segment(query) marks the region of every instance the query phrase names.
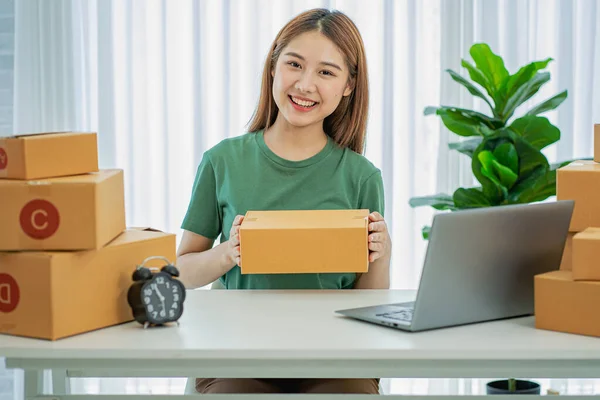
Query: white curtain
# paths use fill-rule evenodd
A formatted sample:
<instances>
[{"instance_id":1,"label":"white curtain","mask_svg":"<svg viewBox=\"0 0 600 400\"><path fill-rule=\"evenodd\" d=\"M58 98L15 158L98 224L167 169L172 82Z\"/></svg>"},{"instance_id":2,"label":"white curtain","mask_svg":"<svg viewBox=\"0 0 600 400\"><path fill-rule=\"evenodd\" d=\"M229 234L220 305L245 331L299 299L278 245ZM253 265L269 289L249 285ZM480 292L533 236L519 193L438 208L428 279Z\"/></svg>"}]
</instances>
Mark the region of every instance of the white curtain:
<instances>
[{"instance_id":1,"label":"white curtain","mask_svg":"<svg viewBox=\"0 0 600 400\"><path fill-rule=\"evenodd\" d=\"M224 138L242 134L257 102L262 65L269 46L277 32L295 14L312 7L338 8L354 19L362 32L368 56L371 100L366 156L382 169L386 188L386 215L394 241L394 253L398 262L391 274L394 288L416 288L425 243L420 237L420 228L431 220L432 211L427 209L413 210L407 204L411 196L436 192L436 154L440 129L439 120L422 118L423 107L440 102L440 38L441 6L439 0L412 2L341 0L301 0L273 1L269 0L145 1L24 0L16 3L15 107L14 130L19 133L55 130L98 130L101 168L124 168L126 183L126 209L128 225L147 225L177 233L188 203L195 171L203 152Z\"/></svg>"},{"instance_id":2,"label":"white curtain","mask_svg":"<svg viewBox=\"0 0 600 400\"><path fill-rule=\"evenodd\" d=\"M442 127L438 118L422 116L425 106L445 104L482 109L469 93L449 78L446 68L462 73L460 59L469 58L468 49L475 42L487 42L495 53L502 55L511 73L529 61L551 57L552 79L532 101L537 102L568 88L569 99L547 117L562 130L562 141L546 150L550 161L592 156L592 122L600 122L600 76L600 35L600 4L594 0L216 0L52 0L20 0L15 3L16 26L14 130L18 133L57 130L90 130L99 132L100 165L104 168L116 167L125 169L127 224L144 225L177 233L189 199L195 170L203 152L224 138L242 134L257 101L262 63L276 32L295 14L312 7L336 8L347 13L358 24L367 49L371 95L371 105L366 156L382 169L386 190L386 216L393 239L392 288L417 288L426 243L421 239L420 228L430 223L433 211L427 208L412 209L407 205L410 197L441 192L451 193L457 187L474 183L468 158L448 150L447 144L458 139ZM411 393L460 392L479 393L485 380L394 380L390 390ZM73 381L74 392L102 390L102 381L114 391L142 390L147 380L82 380ZM180 388L180 380L154 381L158 388Z\"/></svg>"}]
</instances>

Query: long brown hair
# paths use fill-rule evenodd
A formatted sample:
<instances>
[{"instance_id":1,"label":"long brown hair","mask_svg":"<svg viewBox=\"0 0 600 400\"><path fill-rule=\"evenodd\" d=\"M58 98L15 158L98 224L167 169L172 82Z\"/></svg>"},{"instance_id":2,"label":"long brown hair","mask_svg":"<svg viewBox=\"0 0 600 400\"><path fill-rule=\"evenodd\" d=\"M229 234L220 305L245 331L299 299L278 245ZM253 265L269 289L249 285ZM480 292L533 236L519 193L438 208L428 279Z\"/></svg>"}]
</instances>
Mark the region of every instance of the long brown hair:
<instances>
[{"instance_id":1,"label":"long brown hair","mask_svg":"<svg viewBox=\"0 0 600 400\"><path fill-rule=\"evenodd\" d=\"M359 154L363 154L365 147L366 129L368 113L369 90L366 57L362 38L357 28L351 19L341 12L335 10L331 11L326 9L313 9L301 13L286 24L279 32L274 41L266 58L263 71L260 96L258 104L250 123L249 132L253 132L263 129L267 129L275 122L278 110L272 95L273 78L271 74L283 49L296 37L301 34L312 31L319 31L336 45L344 56L349 73L349 83L353 89L350 95L343 97L335 111L324 120L324 132L330 136L342 147L348 147Z\"/></svg>"}]
</instances>

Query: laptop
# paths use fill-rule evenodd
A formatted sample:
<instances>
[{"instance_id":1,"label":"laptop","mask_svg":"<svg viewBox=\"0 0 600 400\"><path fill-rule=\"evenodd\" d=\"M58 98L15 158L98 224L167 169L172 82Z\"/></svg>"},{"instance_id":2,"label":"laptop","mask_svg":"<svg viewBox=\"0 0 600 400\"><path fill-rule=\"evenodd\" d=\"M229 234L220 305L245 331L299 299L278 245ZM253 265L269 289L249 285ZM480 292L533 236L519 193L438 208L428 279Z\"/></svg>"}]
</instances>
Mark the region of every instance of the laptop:
<instances>
[{"instance_id":1,"label":"laptop","mask_svg":"<svg viewBox=\"0 0 600 400\"><path fill-rule=\"evenodd\" d=\"M534 275L559 269L575 202L569 199L551 202L510 205L472 209L436 214L432 223L425 259L415 300L410 302L378 305L334 311L347 317L413 332L529 315L534 314Z\"/></svg>"}]
</instances>

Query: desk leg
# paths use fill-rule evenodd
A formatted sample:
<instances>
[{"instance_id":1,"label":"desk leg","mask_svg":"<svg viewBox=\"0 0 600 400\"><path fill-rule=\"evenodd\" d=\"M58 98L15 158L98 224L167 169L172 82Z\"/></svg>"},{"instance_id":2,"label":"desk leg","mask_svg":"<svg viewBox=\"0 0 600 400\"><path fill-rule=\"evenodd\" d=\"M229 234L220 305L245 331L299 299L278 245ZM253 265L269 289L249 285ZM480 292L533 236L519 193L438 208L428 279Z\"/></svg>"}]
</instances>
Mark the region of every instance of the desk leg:
<instances>
[{"instance_id":1,"label":"desk leg","mask_svg":"<svg viewBox=\"0 0 600 400\"><path fill-rule=\"evenodd\" d=\"M66 395L71 393L70 380L65 369L54 369L51 371L52 377L52 393L58 395Z\"/></svg>"},{"instance_id":2,"label":"desk leg","mask_svg":"<svg viewBox=\"0 0 600 400\"><path fill-rule=\"evenodd\" d=\"M43 378L44 370L24 370L24 395L26 400L43 394Z\"/></svg>"}]
</instances>

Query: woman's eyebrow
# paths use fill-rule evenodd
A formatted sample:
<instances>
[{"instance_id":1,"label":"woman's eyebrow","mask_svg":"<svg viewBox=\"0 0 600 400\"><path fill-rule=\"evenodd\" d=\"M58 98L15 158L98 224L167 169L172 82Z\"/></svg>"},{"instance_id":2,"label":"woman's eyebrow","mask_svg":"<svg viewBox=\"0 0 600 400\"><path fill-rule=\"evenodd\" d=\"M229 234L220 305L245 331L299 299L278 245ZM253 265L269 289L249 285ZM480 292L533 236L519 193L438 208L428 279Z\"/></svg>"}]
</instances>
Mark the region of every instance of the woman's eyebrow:
<instances>
[{"instance_id":1,"label":"woman's eyebrow","mask_svg":"<svg viewBox=\"0 0 600 400\"><path fill-rule=\"evenodd\" d=\"M331 62L323 61L321 61L320 64L323 65L329 66L337 69L342 72L342 68L336 64ZM304 61L305 61L305 58L299 54L294 52L288 52L284 54L288 56L292 56Z\"/></svg>"}]
</instances>

